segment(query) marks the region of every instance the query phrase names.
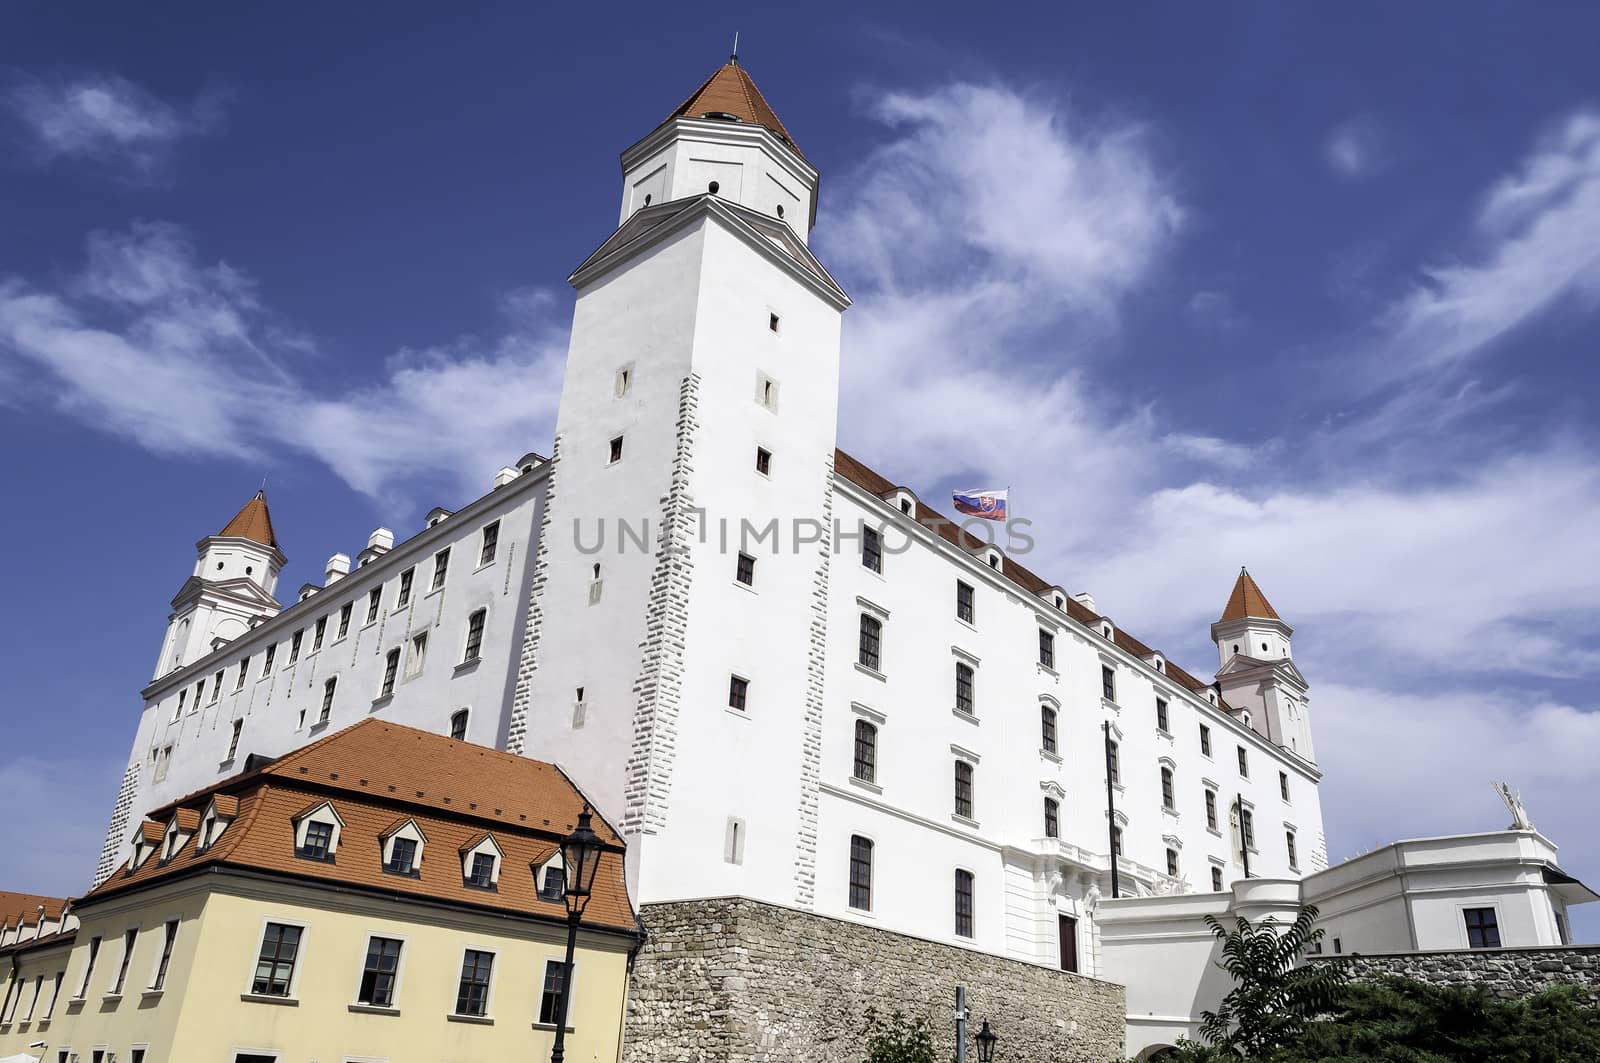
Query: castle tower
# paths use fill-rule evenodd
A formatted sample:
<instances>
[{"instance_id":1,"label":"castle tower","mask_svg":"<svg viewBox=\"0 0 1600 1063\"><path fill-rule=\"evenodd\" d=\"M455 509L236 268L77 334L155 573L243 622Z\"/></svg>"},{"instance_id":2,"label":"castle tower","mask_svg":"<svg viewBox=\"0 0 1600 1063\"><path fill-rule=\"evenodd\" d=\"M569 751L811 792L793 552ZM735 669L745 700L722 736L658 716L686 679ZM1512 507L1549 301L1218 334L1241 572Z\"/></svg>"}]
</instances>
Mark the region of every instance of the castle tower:
<instances>
[{"instance_id":1,"label":"castle tower","mask_svg":"<svg viewBox=\"0 0 1600 1063\"><path fill-rule=\"evenodd\" d=\"M209 653L221 641L232 641L261 621L277 614L281 607L274 596L278 576L286 560L276 541L264 492L259 490L217 534L198 541L195 569L172 600L172 612L155 673L157 678Z\"/></svg>"},{"instance_id":2,"label":"castle tower","mask_svg":"<svg viewBox=\"0 0 1600 1063\"><path fill-rule=\"evenodd\" d=\"M842 314L850 300L806 246L818 177L744 69L733 58L623 157L622 225L569 278L577 296L556 430L555 461L533 574L526 638L505 746L561 765L629 839L629 886L641 902L734 894L805 906L814 863L816 802L792 782L814 764L820 727L823 635Z\"/></svg>"},{"instance_id":3,"label":"castle tower","mask_svg":"<svg viewBox=\"0 0 1600 1063\"><path fill-rule=\"evenodd\" d=\"M1292 628L1280 618L1247 570L1243 566L1219 621L1211 625L1211 636L1218 649L1220 666L1216 676L1222 696L1232 707L1248 711L1257 727L1272 741L1309 761L1314 761L1306 680L1293 663L1291 653Z\"/></svg>"}]
</instances>

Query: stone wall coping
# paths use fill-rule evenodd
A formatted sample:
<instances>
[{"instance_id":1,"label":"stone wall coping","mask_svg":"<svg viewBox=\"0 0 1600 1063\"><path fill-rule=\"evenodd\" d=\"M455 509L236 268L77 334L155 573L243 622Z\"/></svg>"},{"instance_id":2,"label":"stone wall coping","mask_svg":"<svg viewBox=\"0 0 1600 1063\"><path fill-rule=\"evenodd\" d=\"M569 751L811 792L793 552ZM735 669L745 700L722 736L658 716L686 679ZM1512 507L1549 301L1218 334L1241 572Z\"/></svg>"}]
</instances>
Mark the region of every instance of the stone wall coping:
<instances>
[{"instance_id":1,"label":"stone wall coping","mask_svg":"<svg viewBox=\"0 0 1600 1063\"><path fill-rule=\"evenodd\" d=\"M1387 952L1354 952L1338 955L1323 954L1306 957L1309 961L1344 962L1360 959L1382 959L1460 956L1478 956L1489 958L1499 955L1556 954L1600 954L1600 944L1575 944L1562 946L1553 945L1505 946L1494 948L1460 948L1429 950L1411 950Z\"/></svg>"}]
</instances>

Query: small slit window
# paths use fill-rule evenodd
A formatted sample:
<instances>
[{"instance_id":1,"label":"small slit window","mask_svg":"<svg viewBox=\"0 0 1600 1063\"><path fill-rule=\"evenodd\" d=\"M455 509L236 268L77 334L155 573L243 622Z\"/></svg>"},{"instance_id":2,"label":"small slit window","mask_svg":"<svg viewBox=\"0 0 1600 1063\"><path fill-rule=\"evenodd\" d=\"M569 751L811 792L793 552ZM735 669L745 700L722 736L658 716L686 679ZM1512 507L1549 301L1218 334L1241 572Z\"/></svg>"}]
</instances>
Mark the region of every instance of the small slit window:
<instances>
[{"instance_id":1,"label":"small slit window","mask_svg":"<svg viewBox=\"0 0 1600 1063\"><path fill-rule=\"evenodd\" d=\"M615 463L621 460L623 453L623 436L618 436L611 439L609 443L609 463Z\"/></svg>"}]
</instances>

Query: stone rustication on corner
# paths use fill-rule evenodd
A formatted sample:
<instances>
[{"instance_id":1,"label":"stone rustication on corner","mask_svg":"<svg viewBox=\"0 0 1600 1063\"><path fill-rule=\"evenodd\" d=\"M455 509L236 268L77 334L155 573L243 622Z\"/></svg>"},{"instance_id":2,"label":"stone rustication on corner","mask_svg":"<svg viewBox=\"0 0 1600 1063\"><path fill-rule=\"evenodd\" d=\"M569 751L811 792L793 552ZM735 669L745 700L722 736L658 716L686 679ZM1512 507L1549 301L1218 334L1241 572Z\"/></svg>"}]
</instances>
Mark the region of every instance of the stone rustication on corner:
<instances>
[{"instance_id":1,"label":"stone rustication on corner","mask_svg":"<svg viewBox=\"0 0 1600 1063\"><path fill-rule=\"evenodd\" d=\"M1600 999L1600 944L1560 947L1526 947L1353 955L1341 958L1323 957L1316 962L1341 963L1355 980L1366 981L1388 976L1397 976L1434 985L1481 989L1493 996L1509 999L1529 996L1558 984L1578 985Z\"/></svg>"},{"instance_id":2,"label":"stone rustication on corner","mask_svg":"<svg viewBox=\"0 0 1600 1063\"><path fill-rule=\"evenodd\" d=\"M628 1004L624 1058L628 1063L734 1061L741 1063L848 1063L862 1059L866 1009L926 1017L934 1030L938 1058L954 1058L952 1011L956 984L966 984L973 1027L987 1018L1004 1039L1006 1058L1048 1063L1099 1063L1123 1059L1125 999L1120 985L739 897L644 905L640 915L649 935L634 968Z\"/></svg>"}]
</instances>

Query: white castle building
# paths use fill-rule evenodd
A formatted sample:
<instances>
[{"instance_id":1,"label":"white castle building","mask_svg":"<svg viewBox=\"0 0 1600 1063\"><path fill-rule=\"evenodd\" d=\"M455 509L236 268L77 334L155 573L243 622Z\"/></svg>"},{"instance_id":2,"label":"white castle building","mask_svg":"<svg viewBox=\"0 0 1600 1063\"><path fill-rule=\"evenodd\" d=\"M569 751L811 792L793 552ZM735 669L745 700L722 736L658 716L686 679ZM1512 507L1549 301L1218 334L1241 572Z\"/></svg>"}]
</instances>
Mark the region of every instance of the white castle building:
<instances>
[{"instance_id":1,"label":"white castle building","mask_svg":"<svg viewBox=\"0 0 1600 1063\"><path fill-rule=\"evenodd\" d=\"M178 590L98 869L104 878L130 848L138 823L129 818L241 769L250 754L275 757L371 714L559 763L625 834L636 903L739 896L1051 967L1104 973L1095 910L1117 876L1121 896L1224 892L1246 876L1293 880L1327 866L1306 682L1292 662L1290 630L1243 571L1216 625L1217 678L1203 682L1120 628L1090 597L1036 574L981 537L983 520L962 531L899 484L836 449L841 317L851 301L806 244L817 209L818 175L741 66L732 61L623 156L620 225L571 276L577 302L551 458L529 455L500 471L487 494L454 513L438 509L404 542L380 527L355 558L334 554L321 584L278 595L285 558L260 493L216 535L200 540L194 572Z\"/></svg>"}]
</instances>

